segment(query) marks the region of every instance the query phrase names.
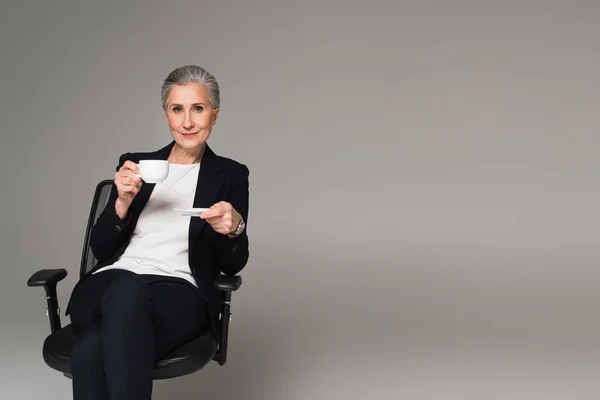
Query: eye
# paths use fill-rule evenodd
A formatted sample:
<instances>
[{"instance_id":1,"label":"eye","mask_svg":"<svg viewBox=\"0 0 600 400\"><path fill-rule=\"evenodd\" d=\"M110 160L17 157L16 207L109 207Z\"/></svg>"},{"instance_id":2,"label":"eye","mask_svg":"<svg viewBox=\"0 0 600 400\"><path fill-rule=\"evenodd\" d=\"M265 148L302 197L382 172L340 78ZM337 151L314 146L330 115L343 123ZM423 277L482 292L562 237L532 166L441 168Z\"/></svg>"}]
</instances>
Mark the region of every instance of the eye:
<instances>
[{"instance_id":1,"label":"eye","mask_svg":"<svg viewBox=\"0 0 600 400\"><path fill-rule=\"evenodd\" d=\"M194 106L193 110L196 112L201 112L203 110L202 106Z\"/></svg>"},{"instance_id":2,"label":"eye","mask_svg":"<svg viewBox=\"0 0 600 400\"><path fill-rule=\"evenodd\" d=\"M182 107L178 106L176 106L172 108L173 112L178 113L182 111L183 110Z\"/></svg>"}]
</instances>

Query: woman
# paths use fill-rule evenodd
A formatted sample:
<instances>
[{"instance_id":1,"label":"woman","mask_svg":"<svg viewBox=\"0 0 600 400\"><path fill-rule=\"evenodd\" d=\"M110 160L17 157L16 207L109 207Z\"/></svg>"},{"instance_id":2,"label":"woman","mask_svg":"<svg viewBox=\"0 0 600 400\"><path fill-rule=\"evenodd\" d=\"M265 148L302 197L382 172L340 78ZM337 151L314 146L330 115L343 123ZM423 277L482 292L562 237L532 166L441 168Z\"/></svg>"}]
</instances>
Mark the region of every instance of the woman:
<instances>
[{"instance_id":1,"label":"woman","mask_svg":"<svg viewBox=\"0 0 600 400\"><path fill-rule=\"evenodd\" d=\"M214 77L202 68L194 65L177 68L169 74L162 87L162 102L173 141L161 150L149 153L126 153L121 156L108 203L92 229L90 246L99 263L74 287L67 311L78 337L72 348L71 362L74 399L151 399L154 362L179 346L195 338L205 329L211 329L215 335L221 296L212 285L215 277L222 273L234 275L244 267L248 259L248 239L245 227L248 211L248 168L235 161L215 155L206 143L219 114L219 87ZM163 159L169 161L169 174L163 182L152 184L143 182L139 176L138 162L144 159ZM192 218L178 215L173 208L205 207L210 209Z\"/></svg>"}]
</instances>

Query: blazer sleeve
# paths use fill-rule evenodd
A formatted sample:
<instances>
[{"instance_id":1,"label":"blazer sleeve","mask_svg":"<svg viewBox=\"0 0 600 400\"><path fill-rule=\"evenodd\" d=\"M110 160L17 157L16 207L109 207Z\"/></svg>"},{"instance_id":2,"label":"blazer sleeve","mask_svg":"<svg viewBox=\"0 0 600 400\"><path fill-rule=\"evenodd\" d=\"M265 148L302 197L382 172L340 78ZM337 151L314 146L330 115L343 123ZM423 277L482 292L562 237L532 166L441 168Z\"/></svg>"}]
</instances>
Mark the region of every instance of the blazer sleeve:
<instances>
[{"instance_id":1,"label":"blazer sleeve","mask_svg":"<svg viewBox=\"0 0 600 400\"><path fill-rule=\"evenodd\" d=\"M238 237L231 239L225 235L220 235L218 246L219 267L222 272L227 275L234 275L240 272L245 266L249 257L249 242L247 233L248 225L249 193L249 169L241 163L233 175L231 185L229 200L233 207L242 217L246 224L246 228Z\"/></svg>"},{"instance_id":2,"label":"blazer sleeve","mask_svg":"<svg viewBox=\"0 0 600 400\"><path fill-rule=\"evenodd\" d=\"M106 206L98 218L92 229L90 240L90 246L93 253L100 263L112 258L119 248L124 244L128 237L128 230L131 220L131 216L129 211L124 220L118 216L115 209L115 204L118 196L116 185L113 183ZM117 172L129 157L129 153L125 153L120 157L118 166L116 168Z\"/></svg>"}]
</instances>

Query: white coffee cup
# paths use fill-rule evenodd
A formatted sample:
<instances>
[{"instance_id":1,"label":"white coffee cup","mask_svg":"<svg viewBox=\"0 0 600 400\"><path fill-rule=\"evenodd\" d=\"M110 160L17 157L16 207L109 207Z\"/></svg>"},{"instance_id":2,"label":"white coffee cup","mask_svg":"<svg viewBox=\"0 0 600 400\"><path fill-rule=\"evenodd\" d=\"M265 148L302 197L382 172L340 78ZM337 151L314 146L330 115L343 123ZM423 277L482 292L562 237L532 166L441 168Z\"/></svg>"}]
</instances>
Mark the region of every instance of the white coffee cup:
<instances>
[{"instance_id":1,"label":"white coffee cup","mask_svg":"<svg viewBox=\"0 0 600 400\"><path fill-rule=\"evenodd\" d=\"M158 183L163 181L167 177L169 169L169 164L168 160L140 160L138 165L139 167L140 176L144 182L149 183Z\"/></svg>"}]
</instances>

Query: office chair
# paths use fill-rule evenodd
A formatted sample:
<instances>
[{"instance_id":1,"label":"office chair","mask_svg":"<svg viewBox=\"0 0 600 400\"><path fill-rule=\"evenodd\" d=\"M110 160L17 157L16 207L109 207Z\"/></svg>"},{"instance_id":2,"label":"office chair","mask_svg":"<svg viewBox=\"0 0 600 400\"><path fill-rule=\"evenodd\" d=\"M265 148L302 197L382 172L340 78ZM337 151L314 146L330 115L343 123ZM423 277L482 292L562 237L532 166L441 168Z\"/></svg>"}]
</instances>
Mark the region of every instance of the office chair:
<instances>
[{"instance_id":1,"label":"office chair","mask_svg":"<svg viewBox=\"0 0 600 400\"><path fill-rule=\"evenodd\" d=\"M211 333L210 324L199 337L176 349L155 364L154 379L169 379L193 373L201 369L211 361L215 361L220 365L225 365L227 357L227 347L230 318L230 310L231 294L241 286L241 276L219 275L214 282L215 287L223 292L223 302L220 317L218 342ZM71 348L76 336L72 329L71 324L61 327L60 312L57 297L57 283L67 276L67 270L62 269L46 269L35 272L28 280L27 285L31 287L41 286L45 289L47 302L47 314L49 318L51 333L44 341L42 353L45 363L50 367L62 373L72 379L70 361ZM96 187L86 229L80 267L80 280L97 262L89 246L90 235L94 224L107 203L113 182L112 180L103 180Z\"/></svg>"}]
</instances>

